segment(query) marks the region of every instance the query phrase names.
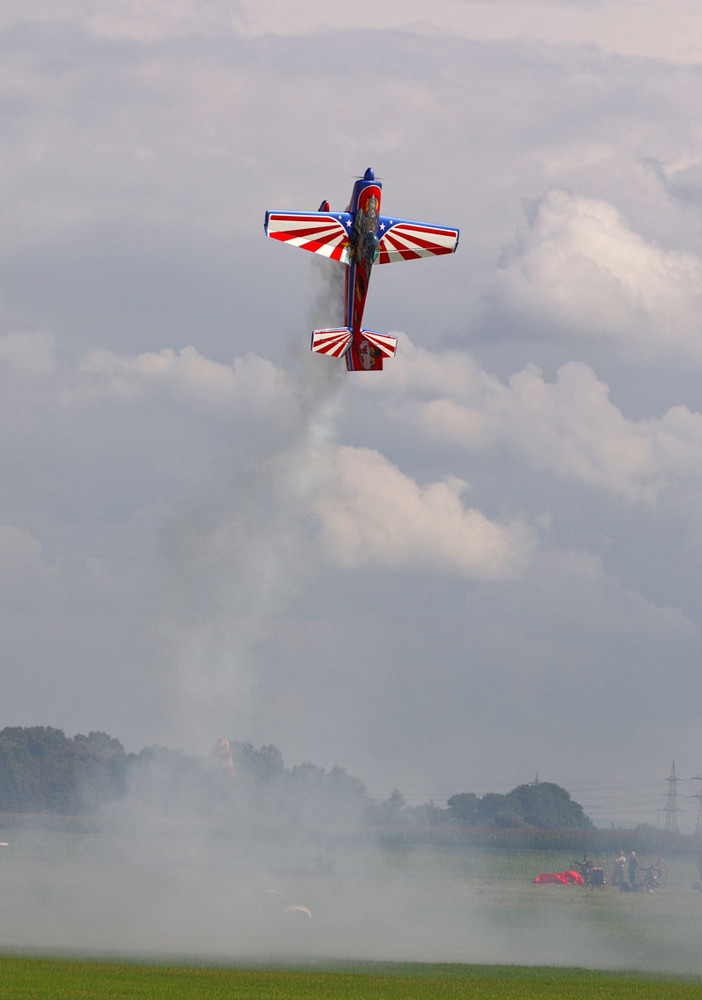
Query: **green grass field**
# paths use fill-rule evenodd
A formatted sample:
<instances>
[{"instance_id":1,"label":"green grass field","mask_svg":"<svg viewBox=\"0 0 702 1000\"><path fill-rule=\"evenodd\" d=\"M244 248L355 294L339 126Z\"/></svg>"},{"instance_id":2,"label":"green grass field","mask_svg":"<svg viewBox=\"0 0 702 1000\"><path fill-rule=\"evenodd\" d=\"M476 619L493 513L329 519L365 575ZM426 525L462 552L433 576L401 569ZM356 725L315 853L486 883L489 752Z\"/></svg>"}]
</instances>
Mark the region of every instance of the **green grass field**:
<instances>
[{"instance_id":1,"label":"green grass field","mask_svg":"<svg viewBox=\"0 0 702 1000\"><path fill-rule=\"evenodd\" d=\"M647 1000L651 998L700 998L702 980L644 976L628 973L610 973L579 969L418 964L358 963L336 968L254 968L246 969L196 966L167 966L11 957L1 957L0 962L0 993L4 1000L30 997L34 1000L116 1000L121 997L148 1000L290 1000L406 1000L448 1000L455 997L478 997L482 1000L551 1000L592 1000L603 998Z\"/></svg>"},{"instance_id":2,"label":"green grass field","mask_svg":"<svg viewBox=\"0 0 702 1000\"><path fill-rule=\"evenodd\" d=\"M99 834L8 830L0 861L0 998L53 998L239 998L257 1000L436 997L462 996L488 998L701 997L702 989L702 894L691 886L699 876L693 858L671 857L666 887L650 892L622 893L610 887L535 885L538 872L564 869L573 860L571 852L519 851L327 842L308 837L247 840L214 837L198 828L145 830L134 828Z\"/></svg>"}]
</instances>

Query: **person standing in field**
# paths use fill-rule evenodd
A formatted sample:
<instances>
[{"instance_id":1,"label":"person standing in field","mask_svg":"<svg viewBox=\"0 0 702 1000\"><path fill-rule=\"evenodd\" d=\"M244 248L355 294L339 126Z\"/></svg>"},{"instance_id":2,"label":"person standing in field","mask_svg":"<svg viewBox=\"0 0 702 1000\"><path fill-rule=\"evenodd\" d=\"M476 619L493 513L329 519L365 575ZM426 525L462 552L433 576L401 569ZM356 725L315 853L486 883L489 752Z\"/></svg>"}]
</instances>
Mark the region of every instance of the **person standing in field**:
<instances>
[{"instance_id":1,"label":"person standing in field","mask_svg":"<svg viewBox=\"0 0 702 1000\"><path fill-rule=\"evenodd\" d=\"M624 871L626 863L626 856L621 848L618 855L615 859L613 868L612 879L612 886L621 886L624 881Z\"/></svg>"},{"instance_id":2,"label":"person standing in field","mask_svg":"<svg viewBox=\"0 0 702 1000\"><path fill-rule=\"evenodd\" d=\"M635 851L632 850L630 856L628 864L629 881L632 888L634 888L637 884L637 876L639 865L639 861Z\"/></svg>"}]
</instances>

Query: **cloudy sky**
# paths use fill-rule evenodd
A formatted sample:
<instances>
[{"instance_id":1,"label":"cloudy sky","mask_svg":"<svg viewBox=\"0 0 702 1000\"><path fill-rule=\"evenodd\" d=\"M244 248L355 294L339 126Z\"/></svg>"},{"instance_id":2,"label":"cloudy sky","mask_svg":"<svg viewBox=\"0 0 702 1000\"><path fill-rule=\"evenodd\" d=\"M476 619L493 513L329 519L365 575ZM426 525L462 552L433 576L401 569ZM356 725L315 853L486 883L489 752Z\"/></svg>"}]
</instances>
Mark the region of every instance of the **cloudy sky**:
<instances>
[{"instance_id":1,"label":"cloudy sky","mask_svg":"<svg viewBox=\"0 0 702 1000\"><path fill-rule=\"evenodd\" d=\"M7 0L0 12L0 449L1 725L55 725L70 734L104 729L134 751L158 741L204 755L219 737L279 745L287 763L340 764L384 798L397 785L412 804L465 791L503 791L538 776L565 786L597 822L663 822L671 760L684 780L702 774L700 668L702 613L702 131L698 115L702 65L702 21L697 0L518 0L354 3L241 0ZM263 238L265 209L345 208L354 177L371 164L383 179L385 212L462 228L456 256L374 269L365 323L399 337L399 352L382 374L348 374L330 359L308 355L309 329L338 321L336 265ZM681 830L694 829L699 781L678 784Z\"/></svg>"}]
</instances>

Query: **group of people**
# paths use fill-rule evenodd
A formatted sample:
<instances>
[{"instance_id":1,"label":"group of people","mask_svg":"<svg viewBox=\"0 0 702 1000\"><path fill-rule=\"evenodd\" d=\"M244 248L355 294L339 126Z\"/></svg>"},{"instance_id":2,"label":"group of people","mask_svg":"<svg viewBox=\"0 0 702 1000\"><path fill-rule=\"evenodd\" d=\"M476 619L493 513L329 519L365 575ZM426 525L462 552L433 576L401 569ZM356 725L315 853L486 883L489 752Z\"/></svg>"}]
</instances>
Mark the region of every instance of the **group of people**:
<instances>
[{"instance_id":1,"label":"group of people","mask_svg":"<svg viewBox=\"0 0 702 1000\"><path fill-rule=\"evenodd\" d=\"M635 890L640 888L639 877L640 863L636 851L631 851L628 859L621 849L614 862L612 878L612 885ZM662 861L659 859L645 870L646 884L651 887L660 885L663 873ZM625 880L625 871L628 867L628 886Z\"/></svg>"},{"instance_id":2,"label":"group of people","mask_svg":"<svg viewBox=\"0 0 702 1000\"><path fill-rule=\"evenodd\" d=\"M612 878L612 886L622 886L625 881L624 873L627 866L627 859L623 850L620 850L614 862ZM638 875L639 861L635 851L631 851L628 863L628 874L630 887L638 884Z\"/></svg>"}]
</instances>

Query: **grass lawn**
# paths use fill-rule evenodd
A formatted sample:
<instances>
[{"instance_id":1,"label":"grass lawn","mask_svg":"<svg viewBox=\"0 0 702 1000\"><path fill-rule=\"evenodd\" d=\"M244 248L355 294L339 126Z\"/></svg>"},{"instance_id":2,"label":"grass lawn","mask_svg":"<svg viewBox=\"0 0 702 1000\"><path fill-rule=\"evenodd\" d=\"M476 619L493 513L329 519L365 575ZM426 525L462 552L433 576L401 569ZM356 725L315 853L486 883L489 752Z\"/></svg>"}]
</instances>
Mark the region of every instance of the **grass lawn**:
<instances>
[{"instance_id":1,"label":"grass lawn","mask_svg":"<svg viewBox=\"0 0 702 1000\"><path fill-rule=\"evenodd\" d=\"M0 993L4 1000L30 997L36 1000L114 1000L128 998L163 1000L302 1000L386 1000L445 1000L456 997L478 997L482 1000L532 1000L593 1000L597 998L671 998L699 998L702 991L702 980L563 968L416 964L356 963L330 968L232 968L196 966L168 966L0 956Z\"/></svg>"}]
</instances>

